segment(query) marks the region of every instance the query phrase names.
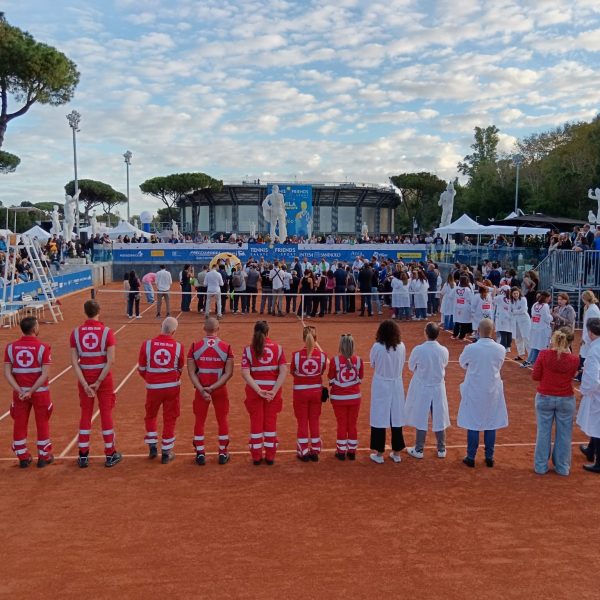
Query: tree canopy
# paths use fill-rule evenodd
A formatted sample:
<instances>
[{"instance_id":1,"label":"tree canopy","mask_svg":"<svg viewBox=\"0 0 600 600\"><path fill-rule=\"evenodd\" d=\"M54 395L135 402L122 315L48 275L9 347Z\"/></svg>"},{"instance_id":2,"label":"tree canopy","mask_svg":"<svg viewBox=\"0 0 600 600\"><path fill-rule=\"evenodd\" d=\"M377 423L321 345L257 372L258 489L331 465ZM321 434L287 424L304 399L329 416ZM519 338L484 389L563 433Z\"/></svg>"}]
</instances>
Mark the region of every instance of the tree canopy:
<instances>
[{"instance_id":1,"label":"tree canopy","mask_svg":"<svg viewBox=\"0 0 600 600\"><path fill-rule=\"evenodd\" d=\"M140 186L141 191L146 194L150 195L159 199L165 204L170 220L174 219L174 207L176 202L183 196L192 192L208 188L214 191L220 191L223 185L222 181L215 179L204 173L198 172L184 173L172 174L167 176L151 178L143 182Z\"/></svg>"},{"instance_id":2,"label":"tree canopy","mask_svg":"<svg viewBox=\"0 0 600 600\"><path fill-rule=\"evenodd\" d=\"M35 102L57 106L69 102L72 98L80 76L75 64L62 53L51 46L38 42L28 33L8 24L3 13L0 12L0 93L1 97L0 118L0 148L2 147L8 123L13 119L25 114ZM9 113L9 96L13 97L20 106Z\"/></svg>"},{"instance_id":3,"label":"tree canopy","mask_svg":"<svg viewBox=\"0 0 600 600\"><path fill-rule=\"evenodd\" d=\"M21 162L19 157L15 155L5 151L0 151L0 173L5 174L14 172L20 163Z\"/></svg>"},{"instance_id":4,"label":"tree canopy","mask_svg":"<svg viewBox=\"0 0 600 600\"><path fill-rule=\"evenodd\" d=\"M106 183L99 181L87 179L78 180L78 187L80 191L79 199L82 204L86 221L89 220L89 212L94 208L101 205L105 213L109 215L115 206L127 202L127 198L123 193L119 192ZM74 181L72 180L66 184L64 189L67 194L72 196L75 192Z\"/></svg>"}]
</instances>

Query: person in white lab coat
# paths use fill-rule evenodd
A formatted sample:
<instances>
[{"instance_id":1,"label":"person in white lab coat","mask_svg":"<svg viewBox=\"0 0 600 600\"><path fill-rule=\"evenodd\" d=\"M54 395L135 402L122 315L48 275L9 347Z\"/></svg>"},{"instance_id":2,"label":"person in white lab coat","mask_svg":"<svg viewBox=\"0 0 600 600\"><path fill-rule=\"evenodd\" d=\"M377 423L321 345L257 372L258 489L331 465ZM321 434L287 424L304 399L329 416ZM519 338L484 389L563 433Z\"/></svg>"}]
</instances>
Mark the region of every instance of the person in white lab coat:
<instances>
[{"instance_id":1,"label":"person in white lab coat","mask_svg":"<svg viewBox=\"0 0 600 600\"><path fill-rule=\"evenodd\" d=\"M512 287L511 292L511 313L512 335L516 342L517 352L517 356L513 359L520 362L529 350L529 339L531 323L528 312L527 301L519 287Z\"/></svg>"},{"instance_id":2,"label":"person in white lab coat","mask_svg":"<svg viewBox=\"0 0 600 600\"><path fill-rule=\"evenodd\" d=\"M416 428L416 441L414 447L408 447L407 451L410 456L419 459L423 459L430 412L432 423L432 429L436 435L438 458L446 458L445 435L445 429L450 426L448 406L445 385L445 369L448 365L449 355L448 349L441 345L437 341L440 329L436 323L428 322L425 328L425 342L417 346L413 349L409 358L409 369L414 373L409 385L405 407L406 424Z\"/></svg>"},{"instance_id":3,"label":"person in white lab coat","mask_svg":"<svg viewBox=\"0 0 600 600\"><path fill-rule=\"evenodd\" d=\"M508 419L503 386L500 372L504 363L505 355L504 347L493 340L493 321L484 318L479 325L479 340L465 348L459 358L459 364L466 372L465 378L460 387L461 397L457 421L458 426L467 430L467 454L462 462L469 467L475 467L475 459L479 443L479 432L484 431L485 455L485 462L488 467L494 467L494 449L497 430L508 426Z\"/></svg>"},{"instance_id":4,"label":"person in white lab coat","mask_svg":"<svg viewBox=\"0 0 600 600\"><path fill-rule=\"evenodd\" d=\"M592 318L587 320L586 325L589 341L580 389L583 395L576 421L583 432L591 438L587 447L580 448L593 464L587 464L582 467L589 472L600 473L600 318Z\"/></svg>"},{"instance_id":5,"label":"person in white lab coat","mask_svg":"<svg viewBox=\"0 0 600 600\"><path fill-rule=\"evenodd\" d=\"M404 408L405 401L402 375L406 354L405 346L401 341L400 328L396 322L388 319L381 323L376 333L376 342L372 347L370 353L370 363L374 370L371 388L371 398L370 415L371 433L370 448L375 451L369 456L375 463L384 463L386 428L391 427L391 440L392 450L389 455L391 460L397 463L401 462L400 451L405 448L402 427L405 423Z\"/></svg>"},{"instance_id":6,"label":"person in white lab coat","mask_svg":"<svg viewBox=\"0 0 600 600\"><path fill-rule=\"evenodd\" d=\"M494 298L495 288L489 280L485 280L476 282L476 286L471 305L471 316L472 328L475 333L473 337L477 338L477 332L480 321L484 318L494 319Z\"/></svg>"},{"instance_id":7,"label":"person in white lab coat","mask_svg":"<svg viewBox=\"0 0 600 600\"><path fill-rule=\"evenodd\" d=\"M527 360L522 363L521 368L530 366L534 364L540 351L548 347L551 339L553 318L549 307L549 303L551 299L551 294L546 291L542 291L537 295L537 300L531 308L531 324L529 340L530 351Z\"/></svg>"},{"instance_id":8,"label":"person in white lab coat","mask_svg":"<svg viewBox=\"0 0 600 600\"><path fill-rule=\"evenodd\" d=\"M453 331L453 316L455 299L454 294L456 283L452 272L450 272L446 282L442 287L440 292L442 298L441 307L442 321L444 329L448 331Z\"/></svg>"},{"instance_id":9,"label":"person in white lab coat","mask_svg":"<svg viewBox=\"0 0 600 600\"><path fill-rule=\"evenodd\" d=\"M469 278L465 275L461 275L458 286L454 289L454 309L453 318L454 322L452 339L464 339L466 335L472 331L471 318L471 305L473 297L473 293L469 283Z\"/></svg>"},{"instance_id":10,"label":"person in white lab coat","mask_svg":"<svg viewBox=\"0 0 600 600\"><path fill-rule=\"evenodd\" d=\"M505 348L505 352L509 353L512 343L512 326L511 309L512 305L510 297L510 286L502 286L498 291L495 301L495 324L496 334L499 335L499 343Z\"/></svg>"}]
</instances>

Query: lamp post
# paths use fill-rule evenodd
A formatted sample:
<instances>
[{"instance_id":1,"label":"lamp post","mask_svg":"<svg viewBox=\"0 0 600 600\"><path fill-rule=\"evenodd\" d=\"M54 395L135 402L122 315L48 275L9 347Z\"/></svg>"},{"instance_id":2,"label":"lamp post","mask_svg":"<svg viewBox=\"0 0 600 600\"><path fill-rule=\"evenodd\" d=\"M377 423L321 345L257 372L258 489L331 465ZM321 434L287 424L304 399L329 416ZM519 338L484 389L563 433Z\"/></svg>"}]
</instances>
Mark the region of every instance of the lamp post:
<instances>
[{"instance_id":1,"label":"lamp post","mask_svg":"<svg viewBox=\"0 0 600 600\"><path fill-rule=\"evenodd\" d=\"M131 162L132 154L128 149L123 155L126 166L127 190L127 222L130 223L130 195L129 174L129 169Z\"/></svg>"},{"instance_id":2,"label":"lamp post","mask_svg":"<svg viewBox=\"0 0 600 600\"><path fill-rule=\"evenodd\" d=\"M74 110L66 116L72 130L73 142L74 173L74 198L76 198L76 221L75 219L76 235L78 239L80 235L79 201L79 192L78 183L77 162L76 139L76 134L79 130L79 125L81 118L81 114Z\"/></svg>"},{"instance_id":3,"label":"lamp post","mask_svg":"<svg viewBox=\"0 0 600 600\"><path fill-rule=\"evenodd\" d=\"M523 162L524 158L521 154L517 154L512 157L513 164L516 168L516 176L515 199L515 209L514 207L515 216L518 216L518 205L519 183L519 174L520 168Z\"/></svg>"}]
</instances>

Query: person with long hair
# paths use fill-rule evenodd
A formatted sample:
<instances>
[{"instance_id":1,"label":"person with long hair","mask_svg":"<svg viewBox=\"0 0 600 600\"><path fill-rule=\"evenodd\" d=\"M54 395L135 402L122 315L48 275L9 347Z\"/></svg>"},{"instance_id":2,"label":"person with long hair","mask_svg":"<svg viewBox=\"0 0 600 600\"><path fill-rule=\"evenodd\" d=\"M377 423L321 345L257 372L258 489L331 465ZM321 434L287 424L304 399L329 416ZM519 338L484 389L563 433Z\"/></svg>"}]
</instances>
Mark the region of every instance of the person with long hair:
<instances>
[{"instance_id":1,"label":"person with long hair","mask_svg":"<svg viewBox=\"0 0 600 600\"><path fill-rule=\"evenodd\" d=\"M528 310L531 315L531 310L536 301L539 284L539 278L536 272L531 270L525 273L522 284L522 288L523 294L527 300Z\"/></svg>"},{"instance_id":2,"label":"person with long hair","mask_svg":"<svg viewBox=\"0 0 600 600\"><path fill-rule=\"evenodd\" d=\"M463 273L460 277L458 285L454 290L453 325L453 332L452 339L464 339L466 335L472 331L471 318L471 306L473 297L473 293L469 283L469 277Z\"/></svg>"},{"instance_id":3,"label":"person with long hair","mask_svg":"<svg viewBox=\"0 0 600 600\"><path fill-rule=\"evenodd\" d=\"M314 287L314 279L312 271L306 268L300 281L300 297L298 305L297 314L298 318L309 317L312 310L312 295Z\"/></svg>"},{"instance_id":4,"label":"person with long hair","mask_svg":"<svg viewBox=\"0 0 600 600\"><path fill-rule=\"evenodd\" d=\"M574 331L576 318L576 313L574 308L570 304L570 299L568 293L564 292L559 292L557 295L557 303L552 310L553 324L555 329L566 327Z\"/></svg>"},{"instance_id":5,"label":"person with long hair","mask_svg":"<svg viewBox=\"0 0 600 600\"><path fill-rule=\"evenodd\" d=\"M282 411L282 387L288 371L285 356L282 347L268 337L269 331L269 324L262 320L255 323L251 344L243 349L241 368L242 376L246 384L245 389L245 405L250 417L250 437L249 446L254 465L260 465L263 460L263 446L266 465L273 465L275 458L278 441L276 430L278 413Z\"/></svg>"},{"instance_id":6,"label":"person with long hair","mask_svg":"<svg viewBox=\"0 0 600 600\"><path fill-rule=\"evenodd\" d=\"M529 340L531 323L528 311L526 298L523 297L521 289L515 286L511 288L511 315L512 335L516 342L517 350L517 356L513 359L520 362L527 354L529 350Z\"/></svg>"},{"instance_id":7,"label":"person with long hair","mask_svg":"<svg viewBox=\"0 0 600 600\"><path fill-rule=\"evenodd\" d=\"M376 341L373 345L370 352L370 362L374 372L371 387L371 395L370 418L371 431L370 448L375 451L370 456L371 460L377 463L383 463L386 437L386 428L391 427L391 440L392 450L389 455L391 460L397 463L402 462L399 454L405 447L402 428L405 423L404 407L405 401L402 374L406 356L406 350L401 338L400 328L396 322L390 319L384 321L379 325L376 335Z\"/></svg>"},{"instance_id":8,"label":"person with long hair","mask_svg":"<svg viewBox=\"0 0 600 600\"><path fill-rule=\"evenodd\" d=\"M312 461L317 463L321 449L321 443L319 423L321 412L323 386L322 377L327 365L327 357L318 344L315 326L304 326L303 331L304 348L293 353L290 365L290 371L293 377L293 405L297 423L297 458L304 462Z\"/></svg>"},{"instance_id":9,"label":"person with long hair","mask_svg":"<svg viewBox=\"0 0 600 600\"><path fill-rule=\"evenodd\" d=\"M330 399L337 423L337 437L335 457L339 460L355 460L358 443L357 423L361 400L361 392L360 387L364 374L364 367L362 359L354 353L354 341L351 334L343 334L340 338L338 353L330 362L328 377L330 385Z\"/></svg>"},{"instance_id":10,"label":"person with long hair","mask_svg":"<svg viewBox=\"0 0 600 600\"><path fill-rule=\"evenodd\" d=\"M499 289L495 299L495 327L497 336L497 340L505 349L506 353L510 352L512 341L512 322L511 311L512 305L510 296L511 291L509 286L503 286Z\"/></svg>"},{"instance_id":11,"label":"person with long hair","mask_svg":"<svg viewBox=\"0 0 600 600\"><path fill-rule=\"evenodd\" d=\"M413 296L413 303L415 310L415 320L423 320L426 318L428 291L429 283L425 274L422 269L415 269L412 273L412 277L409 289Z\"/></svg>"},{"instance_id":12,"label":"person with long hair","mask_svg":"<svg viewBox=\"0 0 600 600\"><path fill-rule=\"evenodd\" d=\"M396 319L400 319L411 320L411 307L410 286L409 277L405 271L396 271L391 281L392 293L392 304Z\"/></svg>"},{"instance_id":13,"label":"person with long hair","mask_svg":"<svg viewBox=\"0 0 600 600\"><path fill-rule=\"evenodd\" d=\"M549 304L552 295L548 291L543 291L538 294L538 298L531 310L531 325L529 341L530 350L527 360L522 363L521 367L527 367L533 365L540 351L548 347L552 333L551 325L553 319L550 311Z\"/></svg>"},{"instance_id":14,"label":"person with long hair","mask_svg":"<svg viewBox=\"0 0 600 600\"><path fill-rule=\"evenodd\" d=\"M407 448L408 455L421 460L424 456L424 449L428 428L429 418L431 414L432 428L436 436L438 458L446 458L445 431L450 425L445 383L445 372L449 359L449 350L437 342L440 329L435 323L429 322L425 328L425 342L415 347L411 353L408 365L413 375L408 390L405 408L406 424L416 427L416 439L415 446Z\"/></svg>"},{"instance_id":15,"label":"person with long hair","mask_svg":"<svg viewBox=\"0 0 600 600\"><path fill-rule=\"evenodd\" d=\"M488 279L477 282L478 288L477 293L474 293L471 305L471 320L472 328L475 333L475 338L480 321L484 318L488 318L493 320L494 316L494 296L493 298L494 287Z\"/></svg>"},{"instance_id":16,"label":"person with long hair","mask_svg":"<svg viewBox=\"0 0 600 600\"><path fill-rule=\"evenodd\" d=\"M456 283L452 272L450 272L445 283L444 284L441 289L441 295L442 299L441 304L441 311L443 328L447 331L452 331L454 323L453 320L454 305L455 299L454 292L456 285Z\"/></svg>"},{"instance_id":17,"label":"person with long hair","mask_svg":"<svg viewBox=\"0 0 600 600\"><path fill-rule=\"evenodd\" d=\"M141 283L135 271L132 270L129 274L128 283L129 281L128 302L127 311L129 320L134 318L133 310L135 306L135 318L139 319L141 318L140 311L140 291Z\"/></svg>"},{"instance_id":18,"label":"person with long hair","mask_svg":"<svg viewBox=\"0 0 600 600\"><path fill-rule=\"evenodd\" d=\"M571 447L573 422L576 406L572 381L579 367L579 359L571 353L570 347L574 338L573 331L566 326L553 332L550 348L541 351L534 365L532 379L539 382L535 399L537 434L534 456L534 471L539 474L545 474L548 470L548 461L551 457L556 473L565 476L569 474L571 463ZM555 422L555 435L554 448L552 448L552 426Z\"/></svg>"}]
</instances>

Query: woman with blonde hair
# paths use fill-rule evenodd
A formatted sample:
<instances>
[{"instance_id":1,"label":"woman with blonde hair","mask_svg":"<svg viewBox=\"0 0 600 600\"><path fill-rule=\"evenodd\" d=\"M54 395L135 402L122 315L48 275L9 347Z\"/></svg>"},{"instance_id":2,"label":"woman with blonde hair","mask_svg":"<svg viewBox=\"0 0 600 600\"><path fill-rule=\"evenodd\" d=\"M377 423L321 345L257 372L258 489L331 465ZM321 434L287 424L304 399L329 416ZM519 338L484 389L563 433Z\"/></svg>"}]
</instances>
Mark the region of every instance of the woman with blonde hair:
<instances>
[{"instance_id":1,"label":"woman with blonde hair","mask_svg":"<svg viewBox=\"0 0 600 600\"><path fill-rule=\"evenodd\" d=\"M354 341L351 334L344 334L340 336L339 353L330 362L328 377L330 384L330 397L337 423L337 439L335 456L340 460L345 460L347 455L349 460L355 460L358 443L357 423L361 400L360 384L364 376L364 367L362 359L354 354Z\"/></svg>"},{"instance_id":2,"label":"woman with blonde hair","mask_svg":"<svg viewBox=\"0 0 600 600\"><path fill-rule=\"evenodd\" d=\"M293 405L297 423L297 458L304 462L312 461L317 463L321 449L321 442L319 424L323 392L322 375L326 369L327 357L318 344L315 326L304 326L303 331L304 348L293 353L290 365L290 371L293 377Z\"/></svg>"},{"instance_id":3,"label":"woman with blonde hair","mask_svg":"<svg viewBox=\"0 0 600 600\"><path fill-rule=\"evenodd\" d=\"M534 458L534 471L539 474L545 474L548 470L548 461L551 457L556 473L565 476L569 474L571 462L571 446L573 421L576 405L572 381L579 367L578 358L571 354L570 347L574 338L573 331L567 327L563 327L553 332L550 349L541 350L533 368L532 379L539 382L535 399L537 426L537 434ZM554 446L552 449L552 426L555 422L555 435Z\"/></svg>"}]
</instances>

